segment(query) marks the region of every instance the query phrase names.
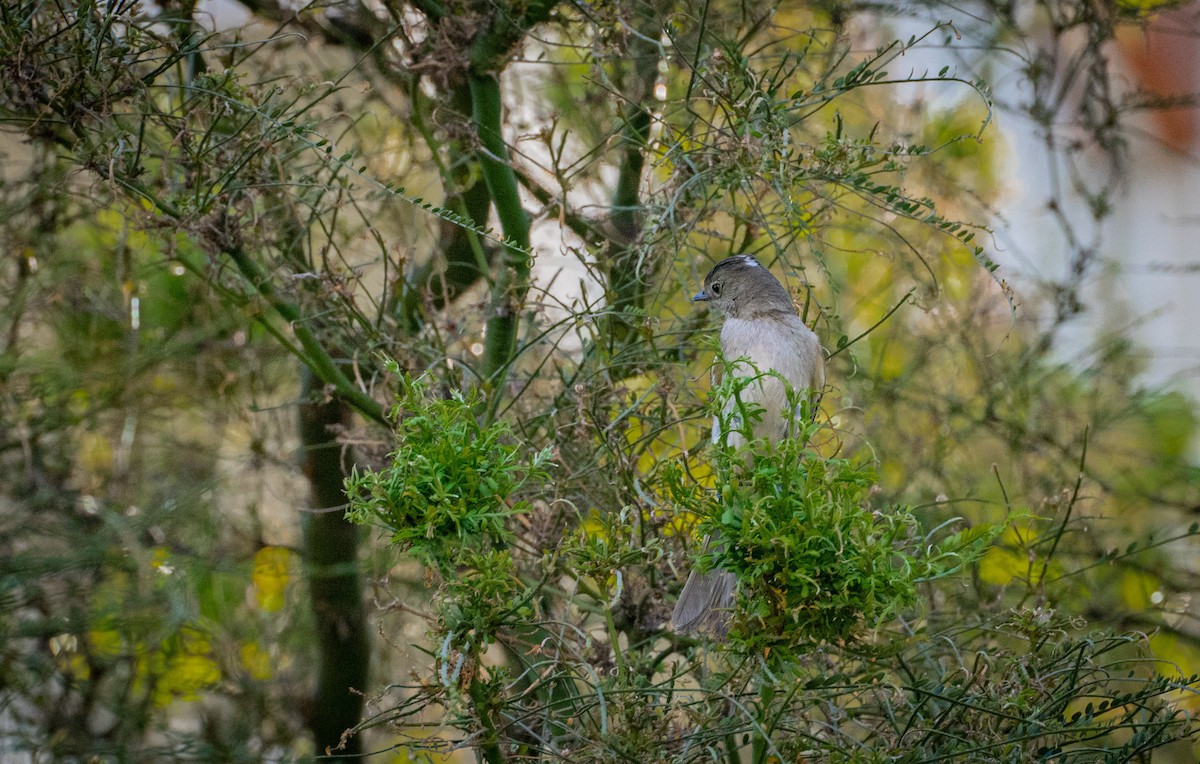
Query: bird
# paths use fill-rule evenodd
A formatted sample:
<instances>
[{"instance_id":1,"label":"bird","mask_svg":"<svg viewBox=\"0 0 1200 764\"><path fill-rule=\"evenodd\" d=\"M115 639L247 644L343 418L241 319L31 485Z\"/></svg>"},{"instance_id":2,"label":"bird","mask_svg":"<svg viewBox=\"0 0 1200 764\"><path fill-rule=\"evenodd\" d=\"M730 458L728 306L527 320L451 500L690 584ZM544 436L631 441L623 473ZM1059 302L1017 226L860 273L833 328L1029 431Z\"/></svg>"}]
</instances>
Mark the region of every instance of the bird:
<instances>
[{"instance_id":1,"label":"bird","mask_svg":"<svg viewBox=\"0 0 1200 764\"><path fill-rule=\"evenodd\" d=\"M785 286L751 254L738 254L719 261L705 277L702 290L691 299L695 302L705 302L718 309L725 317L720 337L721 354L731 363L730 374L757 377L740 394L741 403L761 407L761 419L751 425L754 435L772 445L791 435L798 412L789 405L789 390L807 391L814 411L825 384L824 354L816 334L802 321ZM721 637L726 632L737 580L731 572L716 569L702 572L693 568L680 594L671 618L675 629L683 633L707 630ZM714 419L713 436L715 442L725 441L730 447L739 448L747 443L745 423L738 424L731 410L737 403L732 399L726 406L725 415ZM722 434L721 420L734 425Z\"/></svg>"}]
</instances>

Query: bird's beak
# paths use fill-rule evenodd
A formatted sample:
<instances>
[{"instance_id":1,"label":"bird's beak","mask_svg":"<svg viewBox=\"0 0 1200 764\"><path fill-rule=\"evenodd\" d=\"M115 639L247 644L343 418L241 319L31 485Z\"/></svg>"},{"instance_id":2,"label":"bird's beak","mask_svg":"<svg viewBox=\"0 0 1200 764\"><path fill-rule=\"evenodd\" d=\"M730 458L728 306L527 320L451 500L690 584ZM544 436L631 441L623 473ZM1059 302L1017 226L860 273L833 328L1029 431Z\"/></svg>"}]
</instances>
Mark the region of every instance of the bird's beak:
<instances>
[{"instance_id":1,"label":"bird's beak","mask_svg":"<svg viewBox=\"0 0 1200 764\"><path fill-rule=\"evenodd\" d=\"M712 299L712 295L706 290L702 290L691 298L693 302L702 301L708 301Z\"/></svg>"}]
</instances>

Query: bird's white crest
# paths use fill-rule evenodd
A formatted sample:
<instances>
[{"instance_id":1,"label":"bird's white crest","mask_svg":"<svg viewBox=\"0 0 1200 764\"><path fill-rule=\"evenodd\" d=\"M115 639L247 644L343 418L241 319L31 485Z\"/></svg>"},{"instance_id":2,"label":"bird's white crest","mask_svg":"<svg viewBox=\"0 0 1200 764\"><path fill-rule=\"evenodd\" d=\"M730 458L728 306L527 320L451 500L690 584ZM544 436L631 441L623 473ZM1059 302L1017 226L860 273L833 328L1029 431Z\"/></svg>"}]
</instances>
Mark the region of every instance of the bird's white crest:
<instances>
[{"instance_id":1,"label":"bird's white crest","mask_svg":"<svg viewBox=\"0 0 1200 764\"><path fill-rule=\"evenodd\" d=\"M744 254L736 257L744 264L751 267L762 267L761 265L753 256Z\"/></svg>"}]
</instances>

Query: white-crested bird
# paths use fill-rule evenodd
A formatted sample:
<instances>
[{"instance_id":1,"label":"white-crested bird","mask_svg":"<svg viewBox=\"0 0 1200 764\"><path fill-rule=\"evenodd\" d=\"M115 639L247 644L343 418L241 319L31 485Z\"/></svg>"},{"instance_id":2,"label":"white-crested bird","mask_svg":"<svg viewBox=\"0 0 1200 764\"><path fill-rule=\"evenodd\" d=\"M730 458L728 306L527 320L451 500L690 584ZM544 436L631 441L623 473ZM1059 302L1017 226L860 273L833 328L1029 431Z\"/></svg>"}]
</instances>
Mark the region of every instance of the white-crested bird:
<instances>
[{"instance_id":1,"label":"white-crested bird","mask_svg":"<svg viewBox=\"0 0 1200 764\"><path fill-rule=\"evenodd\" d=\"M802 322L784 285L751 255L743 254L729 257L716 264L705 277L702 290L691 299L713 304L726 316L720 339L722 356L732 363L731 374L758 377L740 393L741 403L761 407L761 419L753 423L740 423L725 434L720 433L720 417L714 423L714 442L724 438L730 446L739 447L746 443L745 430L752 428L754 436L775 444L795 431L794 421L799 412L789 402L789 391L808 391L814 405L824 385L824 356L817 336ZM707 629L721 636L726 631L736 583L733 573L721 570L691 571L671 616L676 629L685 632ZM724 418L727 423L737 421L731 410L736 401L728 402Z\"/></svg>"}]
</instances>

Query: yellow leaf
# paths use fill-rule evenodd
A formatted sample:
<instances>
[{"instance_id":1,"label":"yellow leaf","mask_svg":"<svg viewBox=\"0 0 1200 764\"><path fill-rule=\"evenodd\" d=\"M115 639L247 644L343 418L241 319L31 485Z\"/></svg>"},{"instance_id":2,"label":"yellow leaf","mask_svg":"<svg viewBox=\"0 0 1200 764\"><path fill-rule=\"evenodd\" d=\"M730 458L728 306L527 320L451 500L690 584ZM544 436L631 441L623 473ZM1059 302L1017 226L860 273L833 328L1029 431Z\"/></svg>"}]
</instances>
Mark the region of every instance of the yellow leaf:
<instances>
[{"instance_id":1,"label":"yellow leaf","mask_svg":"<svg viewBox=\"0 0 1200 764\"><path fill-rule=\"evenodd\" d=\"M1121 580L1121 592L1122 598L1127 606L1134 610L1147 610L1153 603L1152 596L1158 591L1161 583L1158 577L1147 572L1134 570L1126 570Z\"/></svg>"},{"instance_id":2,"label":"yellow leaf","mask_svg":"<svg viewBox=\"0 0 1200 764\"><path fill-rule=\"evenodd\" d=\"M50 638L48 644L50 652L62 671L80 681L90 679L90 667L86 658L79 650L79 642L77 636L67 633L63 633Z\"/></svg>"},{"instance_id":3,"label":"yellow leaf","mask_svg":"<svg viewBox=\"0 0 1200 764\"><path fill-rule=\"evenodd\" d=\"M1025 576L1029 570L1028 556L1012 549L997 546L992 546L980 561L979 566L980 579L987 583L997 585L1004 585L1016 578Z\"/></svg>"},{"instance_id":4,"label":"yellow leaf","mask_svg":"<svg viewBox=\"0 0 1200 764\"><path fill-rule=\"evenodd\" d=\"M662 531L664 537L693 535L698 537L697 530L699 522L699 517L693 513L685 510L681 510L671 517L671 519L663 526Z\"/></svg>"},{"instance_id":5,"label":"yellow leaf","mask_svg":"<svg viewBox=\"0 0 1200 764\"><path fill-rule=\"evenodd\" d=\"M184 653L167 658L166 668L155 688L155 703L163 707L176 699L187 701L198 699L200 691L217 683L221 678L219 667L210 656Z\"/></svg>"},{"instance_id":6,"label":"yellow leaf","mask_svg":"<svg viewBox=\"0 0 1200 764\"><path fill-rule=\"evenodd\" d=\"M1117 0L1116 5L1124 14L1139 17L1144 17L1152 15L1160 11L1178 7L1182 4L1181 0Z\"/></svg>"},{"instance_id":7,"label":"yellow leaf","mask_svg":"<svg viewBox=\"0 0 1200 764\"><path fill-rule=\"evenodd\" d=\"M88 633L88 640L93 654L100 658L115 658L122 654L125 646L121 635L116 629L97 629Z\"/></svg>"},{"instance_id":8,"label":"yellow leaf","mask_svg":"<svg viewBox=\"0 0 1200 764\"><path fill-rule=\"evenodd\" d=\"M581 528L588 537L599 538L603 538L607 535L603 525L599 518L599 514L597 510L592 510L581 524Z\"/></svg>"},{"instance_id":9,"label":"yellow leaf","mask_svg":"<svg viewBox=\"0 0 1200 764\"><path fill-rule=\"evenodd\" d=\"M242 666L252 679L264 681L271 679L273 675L273 669L269 653L257 643L250 642L242 645L239 651Z\"/></svg>"},{"instance_id":10,"label":"yellow leaf","mask_svg":"<svg viewBox=\"0 0 1200 764\"><path fill-rule=\"evenodd\" d=\"M185 626L180 630L179 637L180 652L190 655L207 655L211 653L211 641L207 633L194 627Z\"/></svg>"},{"instance_id":11,"label":"yellow leaf","mask_svg":"<svg viewBox=\"0 0 1200 764\"><path fill-rule=\"evenodd\" d=\"M80 437L78 446L77 459L80 468L90 475L94 475L106 473L111 469L114 458L113 450L110 441L106 435L94 432L87 432Z\"/></svg>"},{"instance_id":12,"label":"yellow leaf","mask_svg":"<svg viewBox=\"0 0 1200 764\"><path fill-rule=\"evenodd\" d=\"M290 580L289 565L292 553L286 547L269 546L261 549L255 554L252 578L256 605L262 610L268 612L277 612L284 607L286 590Z\"/></svg>"}]
</instances>

